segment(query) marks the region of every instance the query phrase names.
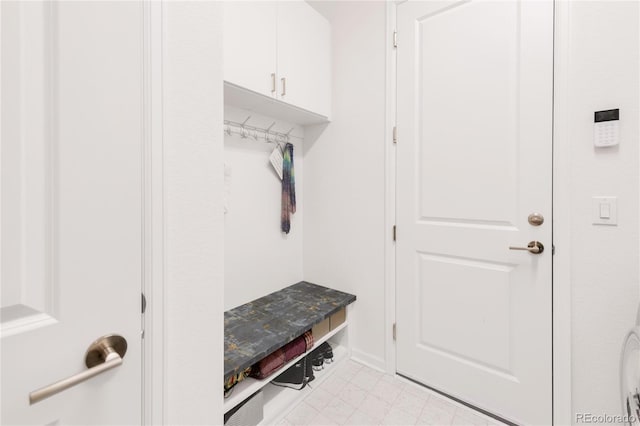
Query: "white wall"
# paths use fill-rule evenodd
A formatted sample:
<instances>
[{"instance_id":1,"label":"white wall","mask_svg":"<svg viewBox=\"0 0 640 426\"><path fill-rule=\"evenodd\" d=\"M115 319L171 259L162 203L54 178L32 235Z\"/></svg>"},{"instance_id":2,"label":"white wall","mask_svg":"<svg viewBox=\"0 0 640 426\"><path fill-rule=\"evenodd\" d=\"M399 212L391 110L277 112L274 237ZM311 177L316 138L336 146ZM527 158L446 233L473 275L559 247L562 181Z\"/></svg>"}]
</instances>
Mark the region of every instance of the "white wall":
<instances>
[{"instance_id":1,"label":"white wall","mask_svg":"<svg viewBox=\"0 0 640 426\"><path fill-rule=\"evenodd\" d=\"M165 2L163 6L164 22L163 57L164 123L165 235L165 401L164 424L221 424L222 420L223 342L223 252L224 235L222 201L223 185L223 153L222 124L223 116L221 7L217 2Z\"/></svg>"},{"instance_id":2,"label":"white wall","mask_svg":"<svg viewBox=\"0 0 640 426\"><path fill-rule=\"evenodd\" d=\"M232 308L303 280L303 211L304 205L303 186L304 178L302 128L291 124L237 108L225 106L225 119L241 123L250 115L249 125L265 128L276 122L272 130L286 133L293 127L291 142L294 146L294 164L297 212L291 216L291 229L288 235L281 232L280 222L282 183L269 161L269 156L276 147L273 143L266 143L262 140L244 139L237 135L225 135L224 161L226 169L225 186L227 210L224 216L225 232L225 311Z\"/></svg>"},{"instance_id":3,"label":"white wall","mask_svg":"<svg viewBox=\"0 0 640 426\"><path fill-rule=\"evenodd\" d=\"M639 2L569 2L569 21L560 24L568 25L569 44L568 75L555 76L560 84L565 78L568 89L568 123L557 123L568 127L568 139L557 144L568 143L569 160L566 165L568 171L570 198L566 205L570 210L570 263L572 302L572 393L574 413L617 414L621 412L618 369L621 346L626 332L635 322L639 301L639 209L638 204L639 186L639 78ZM619 147L600 149L593 148L593 111L620 108L621 141ZM618 196L618 227L592 226L592 196Z\"/></svg>"},{"instance_id":4,"label":"white wall","mask_svg":"<svg viewBox=\"0 0 640 426\"><path fill-rule=\"evenodd\" d=\"M385 63L386 2L312 2L313 6L328 18L332 26L332 121L322 133L322 128L308 128L305 137L305 200L304 277L308 281L353 293L357 296L350 318L350 334L354 357L384 369L385 356L384 311L385 307L384 288L384 253L385 231L384 224L385 202L384 196L385 184L384 156L385 148Z\"/></svg>"}]
</instances>

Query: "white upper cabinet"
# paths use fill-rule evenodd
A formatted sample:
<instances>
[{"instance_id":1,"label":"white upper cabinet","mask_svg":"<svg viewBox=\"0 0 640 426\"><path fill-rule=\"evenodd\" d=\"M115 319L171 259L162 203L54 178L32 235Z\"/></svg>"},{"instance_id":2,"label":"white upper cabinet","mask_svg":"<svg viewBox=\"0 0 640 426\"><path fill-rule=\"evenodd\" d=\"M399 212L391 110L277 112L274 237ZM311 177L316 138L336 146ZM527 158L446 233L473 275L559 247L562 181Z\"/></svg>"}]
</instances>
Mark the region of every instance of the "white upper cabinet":
<instances>
[{"instance_id":1,"label":"white upper cabinet","mask_svg":"<svg viewBox=\"0 0 640 426\"><path fill-rule=\"evenodd\" d=\"M283 1L278 3L277 37L278 43L277 59L278 65L279 89L279 96L284 101L322 115L329 116L331 97L331 59L330 54L331 28L329 22L315 10L304 1Z\"/></svg>"},{"instance_id":2,"label":"white upper cabinet","mask_svg":"<svg viewBox=\"0 0 640 426\"><path fill-rule=\"evenodd\" d=\"M277 3L267 1L263 2L227 1L224 5L224 22L223 26L224 48L224 80L259 93L275 97L276 91L274 85L276 80L277 40Z\"/></svg>"},{"instance_id":3,"label":"white upper cabinet","mask_svg":"<svg viewBox=\"0 0 640 426\"><path fill-rule=\"evenodd\" d=\"M225 81L325 117L330 117L331 99L331 28L329 22L306 2L300 1L262 2L226 1L225 6L224 33L224 75Z\"/></svg>"}]
</instances>

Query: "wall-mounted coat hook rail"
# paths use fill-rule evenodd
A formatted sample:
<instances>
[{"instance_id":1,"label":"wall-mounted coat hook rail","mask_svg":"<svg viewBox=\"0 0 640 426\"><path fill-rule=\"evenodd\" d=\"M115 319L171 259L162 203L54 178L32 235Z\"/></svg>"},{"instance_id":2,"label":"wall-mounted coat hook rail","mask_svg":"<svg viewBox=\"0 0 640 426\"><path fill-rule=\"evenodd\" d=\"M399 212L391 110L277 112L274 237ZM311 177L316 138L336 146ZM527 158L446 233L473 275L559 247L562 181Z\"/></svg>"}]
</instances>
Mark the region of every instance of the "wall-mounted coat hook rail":
<instances>
[{"instance_id":1,"label":"wall-mounted coat hook rail","mask_svg":"<svg viewBox=\"0 0 640 426\"><path fill-rule=\"evenodd\" d=\"M224 120L224 130L227 135L237 134L244 139L250 137L256 140L262 140L268 143L286 143L293 139L303 140L302 137L291 135L291 132L296 128L291 128L288 132L284 133L271 130L277 122L273 122L267 129L246 124L252 116L248 116L242 123L229 120Z\"/></svg>"}]
</instances>

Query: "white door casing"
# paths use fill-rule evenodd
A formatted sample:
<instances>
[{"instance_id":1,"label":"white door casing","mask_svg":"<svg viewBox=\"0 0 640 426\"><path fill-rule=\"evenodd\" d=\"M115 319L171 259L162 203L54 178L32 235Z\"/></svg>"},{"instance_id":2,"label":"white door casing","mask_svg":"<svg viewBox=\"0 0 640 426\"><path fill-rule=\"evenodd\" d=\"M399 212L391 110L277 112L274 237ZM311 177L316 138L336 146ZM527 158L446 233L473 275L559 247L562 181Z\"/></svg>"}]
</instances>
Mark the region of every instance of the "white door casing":
<instances>
[{"instance_id":1,"label":"white door casing","mask_svg":"<svg viewBox=\"0 0 640 426\"><path fill-rule=\"evenodd\" d=\"M3 2L1 6L2 28L2 181L1 200L2 222L2 325L1 331L2 379L1 424L139 424L141 420L141 328L140 295L142 284L142 257L143 23L142 2ZM31 406L29 392L86 370L83 359L88 346L100 336L116 333L125 337L129 345L122 365Z\"/></svg>"},{"instance_id":2,"label":"white door casing","mask_svg":"<svg viewBox=\"0 0 640 426\"><path fill-rule=\"evenodd\" d=\"M552 153L553 2L495 2L478 0L457 2L406 2L398 5L397 208L397 372L506 419L523 424L552 424L552 289L551 285L552 243L551 237ZM526 247L534 239L546 247L542 254L508 250L510 246ZM526 217L535 211L546 218L542 226L531 226Z\"/></svg>"}]
</instances>

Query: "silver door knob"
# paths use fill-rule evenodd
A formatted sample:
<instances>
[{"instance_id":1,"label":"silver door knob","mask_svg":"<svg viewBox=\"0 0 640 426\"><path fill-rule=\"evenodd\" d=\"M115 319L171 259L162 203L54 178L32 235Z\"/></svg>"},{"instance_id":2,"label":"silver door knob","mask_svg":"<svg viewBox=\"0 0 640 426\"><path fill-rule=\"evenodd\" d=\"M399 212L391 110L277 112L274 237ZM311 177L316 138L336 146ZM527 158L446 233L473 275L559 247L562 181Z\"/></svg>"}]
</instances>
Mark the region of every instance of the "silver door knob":
<instances>
[{"instance_id":1,"label":"silver door knob","mask_svg":"<svg viewBox=\"0 0 640 426\"><path fill-rule=\"evenodd\" d=\"M542 214L538 213L531 213L528 217L528 221L530 225L535 226L539 226L543 224L544 222L544 218Z\"/></svg>"},{"instance_id":2,"label":"silver door knob","mask_svg":"<svg viewBox=\"0 0 640 426\"><path fill-rule=\"evenodd\" d=\"M85 363L88 369L77 374L36 390L29 394L29 403L33 404L56 394L85 381L101 373L122 365L124 356L127 350L127 343L123 336L115 335L108 335L100 338L90 345L85 355Z\"/></svg>"},{"instance_id":3,"label":"silver door knob","mask_svg":"<svg viewBox=\"0 0 640 426\"><path fill-rule=\"evenodd\" d=\"M509 249L512 250L519 250L528 251L533 254L540 254L544 251L544 247L543 244L538 241L532 241L528 243L527 247L518 247L510 246Z\"/></svg>"}]
</instances>

